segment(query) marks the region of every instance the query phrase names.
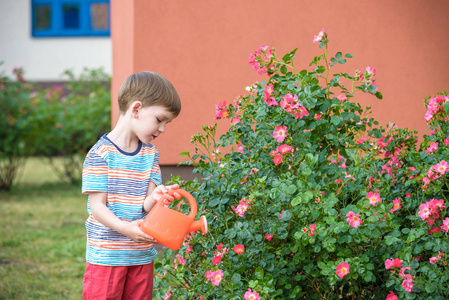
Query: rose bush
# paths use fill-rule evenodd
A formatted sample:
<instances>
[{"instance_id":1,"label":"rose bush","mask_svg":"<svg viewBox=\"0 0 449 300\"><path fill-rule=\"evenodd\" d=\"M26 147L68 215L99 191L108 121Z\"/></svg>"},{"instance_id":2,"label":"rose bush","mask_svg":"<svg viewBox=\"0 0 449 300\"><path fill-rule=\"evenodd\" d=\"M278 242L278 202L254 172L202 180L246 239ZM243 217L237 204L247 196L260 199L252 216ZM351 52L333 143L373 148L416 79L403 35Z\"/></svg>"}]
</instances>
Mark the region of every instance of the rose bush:
<instances>
[{"instance_id":1,"label":"rose bush","mask_svg":"<svg viewBox=\"0 0 449 300\"><path fill-rule=\"evenodd\" d=\"M206 235L199 233L189 234L179 251L164 250L164 256L156 265L156 286L160 297L180 299L397 299L447 299L449 295L448 241L449 217L447 210L448 183L449 133L447 123L449 104L447 94L443 92L424 100L428 111L425 117L431 130L420 145L415 132L389 124L381 127L356 100L356 93L361 92L383 98L376 85L376 69L369 67L351 74L330 71L335 67L346 62L353 54L338 52L334 55L329 54L327 33L323 29L313 40L324 53L313 58L308 69L297 70L293 62L296 49L280 58L274 49L263 46L250 55L249 62L258 74L268 74L268 80L250 86L248 95L239 97L229 104L223 101L216 106L216 119L228 119L232 125L225 134L216 139L216 125L203 127L204 133L194 135L195 153L183 152L203 180L183 181L178 178L172 178L197 199L200 214L207 215L210 233ZM182 210L188 210L182 199L171 204Z\"/></svg>"}]
</instances>

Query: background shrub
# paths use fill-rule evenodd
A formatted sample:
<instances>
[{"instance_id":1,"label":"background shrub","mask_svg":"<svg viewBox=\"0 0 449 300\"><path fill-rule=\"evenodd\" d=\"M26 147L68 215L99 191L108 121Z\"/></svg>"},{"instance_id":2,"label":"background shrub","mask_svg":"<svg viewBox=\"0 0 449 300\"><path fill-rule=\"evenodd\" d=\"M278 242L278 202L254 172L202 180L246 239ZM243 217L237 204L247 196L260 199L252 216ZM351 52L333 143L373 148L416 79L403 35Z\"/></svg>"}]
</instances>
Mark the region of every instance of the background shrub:
<instances>
[{"instance_id":1,"label":"background shrub","mask_svg":"<svg viewBox=\"0 0 449 300\"><path fill-rule=\"evenodd\" d=\"M34 109L33 113L35 154L47 157L56 172L63 178L73 183L81 181L81 173L83 161L87 152L102 134L110 130L111 115L110 90L110 77L100 69L85 69L77 78L71 71L65 71L64 76L68 77L68 82L63 86L56 86L38 91L33 96ZM62 164L53 162L56 157L64 159Z\"/></svg>"},{"instance_id":2,"label":"background shrub","mask_svg":"<svg viewBox=\"0 0 449 300\"><path fill-rule=\"evenodd\" d=\"M0 133L0 190L9 190L27 156L44 156L61 178L73 183L79 183L81 179L81 171L84 158L88 150L97 140L101 134L110 130L111 119L110 76L101 69L85 69L78 77L70 71L63 72L68 83L43 89L37 84L28 83L24 78L22 69L16 68L14 72L17 78L13 80L2 74L0 78L0 125L2 129ZM59 158L57 163L54 158Z\"/></svg>"},{"instance_id":3,"label":"background shrub","mask_svg":"<svg viewBox=\"0 0 449 300\"><path fill-rule=\"evenodd\" d=\"M22 69L17 68L13 70L16 77L15 81L2 73L0 75L0 167L0 190L9 190L20 168L23 164L25 157L31 154L31 150L28 146L28 140L30 139L33 124L30 121L31 108L32 106L29 96L31 86L24 78Z\"/></svg>"}]
</instances>

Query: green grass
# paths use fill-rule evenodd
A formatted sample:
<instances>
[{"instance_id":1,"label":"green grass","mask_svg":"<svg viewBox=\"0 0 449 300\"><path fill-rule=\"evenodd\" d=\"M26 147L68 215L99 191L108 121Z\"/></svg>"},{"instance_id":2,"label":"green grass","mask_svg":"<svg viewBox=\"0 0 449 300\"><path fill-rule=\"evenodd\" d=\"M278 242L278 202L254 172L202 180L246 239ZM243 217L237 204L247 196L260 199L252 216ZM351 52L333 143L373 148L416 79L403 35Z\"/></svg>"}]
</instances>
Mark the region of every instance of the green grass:
<instances>
[{"instance_id":1,"label":"green grass","mask_svg":"<svg viewBox=\"0 0 449 300\"><path fill-rule=\"evenodd\" d=\"M81 187L71 185L61 181L45 160L34 158L28 160L18 182L9 193L0 193L0 299L81 299L83 274L85 267L85 232L84 223L87 216L86 207L87 197L81 194Z\"/></svg>"}]
</instances>

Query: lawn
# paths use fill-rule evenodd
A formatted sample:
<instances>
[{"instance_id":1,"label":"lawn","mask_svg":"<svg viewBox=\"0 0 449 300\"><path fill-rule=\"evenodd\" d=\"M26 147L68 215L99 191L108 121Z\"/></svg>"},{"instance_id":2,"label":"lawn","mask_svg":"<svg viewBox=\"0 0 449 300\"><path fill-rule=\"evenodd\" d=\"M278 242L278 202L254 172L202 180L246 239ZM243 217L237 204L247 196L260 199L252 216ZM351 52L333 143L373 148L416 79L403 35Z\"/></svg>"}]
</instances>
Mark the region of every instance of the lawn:
<instances>
[{"instance_id":1,"label":"lawn","mask_svg":"<svg viewBox=\"0 0 449 300\"><path fill-rule=\"evenodd\" d=\"M82 195L80 186L74 186L60 181L44 159L33 158L28 160L22 174L10 193L0 193L0 299L81 299L82 285L82 279L85 266L85 233L84 222L87 216L86 207L86 196Z\"/></svg>"}]
</instances>

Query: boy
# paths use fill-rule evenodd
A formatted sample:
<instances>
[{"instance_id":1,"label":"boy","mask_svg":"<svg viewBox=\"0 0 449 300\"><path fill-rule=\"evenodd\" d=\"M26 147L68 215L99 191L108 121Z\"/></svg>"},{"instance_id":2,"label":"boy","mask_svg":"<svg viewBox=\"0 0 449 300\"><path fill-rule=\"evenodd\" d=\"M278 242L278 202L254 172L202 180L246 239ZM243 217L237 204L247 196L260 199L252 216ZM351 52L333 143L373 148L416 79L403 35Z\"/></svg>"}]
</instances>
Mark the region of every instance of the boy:
<instances>
[{"instance_id":1,"label":"boy","mask_svg":"<svg viewBox=\"0 0 449 300\"><path fill-rule=\"evenodd\" d=\"M178 188L178 185L166 186L161 185L161 176L157 148L150 143L165 131L165 126L179 115L181 107L180 99L175 89L169 81L159 74L151 72L141 72L129 76L123 83L119 91L118 99L120 115L116 126L111 132L101 137L88 153L84 162L82 192L88 195L88 210L89 216L86 222L87 238L86 260L87 264L83 286L83 299L152 299L153 277L153 261L158 253L153 246L157 241L139 229L139 225L157 201L171 188ZM173 198L167 195L166 199L172 202ZM175 193L176 198L181 197Z\"/></svg>"}]
</instances>

